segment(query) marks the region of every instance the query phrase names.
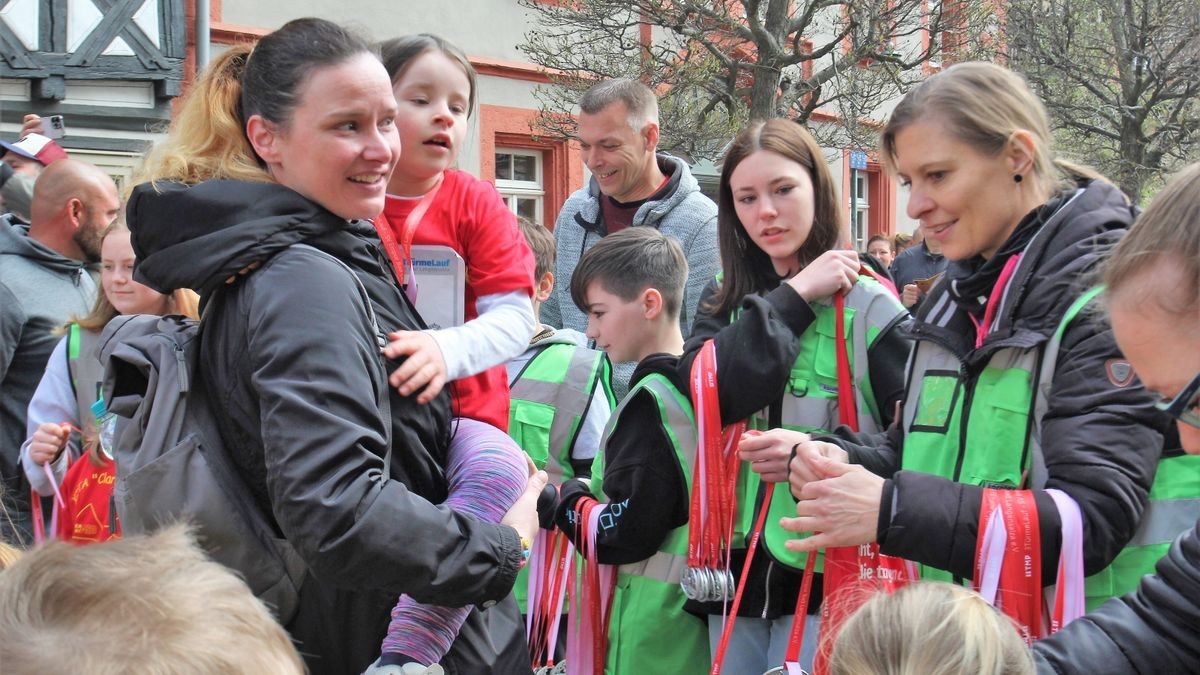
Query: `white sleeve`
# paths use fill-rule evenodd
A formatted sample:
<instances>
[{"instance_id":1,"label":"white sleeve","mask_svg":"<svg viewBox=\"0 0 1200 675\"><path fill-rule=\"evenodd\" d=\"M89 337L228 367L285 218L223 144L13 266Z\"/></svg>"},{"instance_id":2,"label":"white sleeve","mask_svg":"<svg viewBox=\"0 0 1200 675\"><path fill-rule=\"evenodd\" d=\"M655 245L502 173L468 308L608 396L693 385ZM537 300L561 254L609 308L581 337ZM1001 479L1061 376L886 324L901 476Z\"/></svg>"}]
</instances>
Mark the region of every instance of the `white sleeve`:
<instances>
[{"instance_id":1,"label":"white sleeve","mask_svg":"<svg viewBox=\"0 0 1200 675\"><path fill-rule=\"evenodd\" d=\"M575 442L571 451L571 458L577 460L594 458L598 452L603 433L611 415L611 411L608 401L601 384L598 383L592 395L588 409L583 419Z\"/></svg>"},{"instance_id":2,"label":"white sleeve","mask_svg":"<svg viewBox=\"0 0 1200 675\"><path fill-rule=\"evenodd\" d=\"M524 289L482 296L476 299L477 317L461 326L427 331L438 344L447 368L447 380L451 381L474 375L494 366L502 364L522 353L527 347L537 327L529 295Z\"/></svg>"},{"instance_id":3,"label":"white sleeve","mask_svg":"<svg viewBox=\"0 0 1200 675\"><path fill-rule=\"evenodd\" d=\"M55 347L47 364L46 370L29 404L27 416L27 436L20 449L20 460L28 480L35 491L44 496L53 495L53 489L42 467L29 460L29 447L34 433L42 423L56 423L67 422L76 427L80 426L78 407L71 385L66 355L66 339L64 338ZM74 444L69 443L67 448L51 466L56 482L61 484L66 472L68 453L78 452Z\"/></svg>"}]
</instances>

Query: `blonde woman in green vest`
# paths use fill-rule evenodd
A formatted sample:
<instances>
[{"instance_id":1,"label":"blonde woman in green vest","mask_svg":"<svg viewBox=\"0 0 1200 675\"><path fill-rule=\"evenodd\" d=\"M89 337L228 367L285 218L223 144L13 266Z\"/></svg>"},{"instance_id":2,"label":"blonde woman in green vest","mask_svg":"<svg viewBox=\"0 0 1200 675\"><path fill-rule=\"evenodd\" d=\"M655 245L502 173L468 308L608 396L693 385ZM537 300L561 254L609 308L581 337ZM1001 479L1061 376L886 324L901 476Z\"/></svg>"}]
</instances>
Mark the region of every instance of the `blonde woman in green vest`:
<instances>
[{"instance_id":1,"label":"blonde woman in green vest","mask_svg":"<svg viewBox=\"0 0 1200 675\"><path fill-rule=\"evenodd\" d=\"M931 77L908 94L895 109L881 136L882 159L908 190L908 215L919 221L926 236L941 241L950 266L916 316L901 424L883 437L861 443L801 443L790 466L791 489L800 501L787 530L822 533L787 543L797 551L878 541L882 552L919 562L924 580L972 580L985 487L1032 489L1040 535L1041 578L1045 586L1055 583L1063 528L1050 488L1062 491L1078 505L1082 521L1083 561L1089 606L1133 588L1182 527L1173 512L1195 508L1200 472L1190 457L1167 457L1156 476L1168 426L1154 406L1157 398L1137 381L1108 328L1088 307L1096 269L1133 222L1135 211L1119 190L1093 172L1055 159L1045 110L1019 75L992 64L964 62Z\"/></svg>"},{"instance_id":2,"label":"blonde woman in green vest","mask_svg":"<svg viewBox=\"0 0 1200 675\"><path fill-rule=\"evenodd\" d=\"M1114 251L1105 268L1107 305L1118 343L1144 385L1162 399L1157 405L1175 420L1184 451L1200 456L1200 178L1200 164L1193 164L1173 180L1152 202L1130 233ZM1033 646L1039 672L1068 674L1200 672L1200 513L1195 513L1189 529L1173 542L1167 554L1157 563L1154 575L1144 577L1135 591L1068 625L1064 630Z\"/></svg>"}]
</instances>

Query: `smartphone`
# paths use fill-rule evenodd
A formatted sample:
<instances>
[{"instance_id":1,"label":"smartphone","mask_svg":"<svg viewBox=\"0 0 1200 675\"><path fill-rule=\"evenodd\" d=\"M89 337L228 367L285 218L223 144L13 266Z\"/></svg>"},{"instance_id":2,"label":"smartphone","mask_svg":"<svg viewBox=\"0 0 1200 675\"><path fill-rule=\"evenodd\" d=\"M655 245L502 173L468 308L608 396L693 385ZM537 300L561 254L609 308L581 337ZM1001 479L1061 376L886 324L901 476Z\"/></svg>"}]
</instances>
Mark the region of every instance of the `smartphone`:
<instances>
[{"instance_id":1,"label":"smartphone","mask_svg":"<svg viewBox=\"0 0 1200 675\"><path fill-rule=\"evenodd\" d=\"M64 119L62 115L52 115L41 119L41 134L54 140L66 136Z\"/></svg>"}]
</instances>

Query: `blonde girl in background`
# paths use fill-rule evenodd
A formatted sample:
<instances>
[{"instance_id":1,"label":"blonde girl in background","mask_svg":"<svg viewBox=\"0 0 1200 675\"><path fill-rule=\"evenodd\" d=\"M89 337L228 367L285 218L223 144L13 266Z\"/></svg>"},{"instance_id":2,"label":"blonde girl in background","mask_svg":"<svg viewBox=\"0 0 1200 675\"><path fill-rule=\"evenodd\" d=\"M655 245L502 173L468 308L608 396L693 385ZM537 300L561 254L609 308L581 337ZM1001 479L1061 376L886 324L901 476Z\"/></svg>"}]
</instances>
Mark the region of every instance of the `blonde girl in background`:
<instances>
[{"instance_id":1,"label":"blonde girl in background","mask_svg":"<svg viewBox=\"0 0 1200 675\"><path fill-rule=\"evenodd\" d=\"M111 319L120 314L179 314L197 318L197 297L191 290L180 289L169 295L162 294L133 280L135 258L128 229L122 221L117 221L103 232L101 247L101 292L89 314L64 326L65 336L55 348L48 362L46 371L30 403L27 421L28 437L21 447L20 458L30 484L39 496L48 497L57 494L56 485L74 485L92 473L88 488L61 494L65 504L57 520L56 536L75 542L103 541L120 533L110 530L108 515L114 465L112 458L103 453L97 440L92 407L100 398L104 370L97 357L100 333ZM88 462L75 464L69 472L67 466L83 453ZM49 464L49 475L43 467Z\"/></svg>"}]
</instances>

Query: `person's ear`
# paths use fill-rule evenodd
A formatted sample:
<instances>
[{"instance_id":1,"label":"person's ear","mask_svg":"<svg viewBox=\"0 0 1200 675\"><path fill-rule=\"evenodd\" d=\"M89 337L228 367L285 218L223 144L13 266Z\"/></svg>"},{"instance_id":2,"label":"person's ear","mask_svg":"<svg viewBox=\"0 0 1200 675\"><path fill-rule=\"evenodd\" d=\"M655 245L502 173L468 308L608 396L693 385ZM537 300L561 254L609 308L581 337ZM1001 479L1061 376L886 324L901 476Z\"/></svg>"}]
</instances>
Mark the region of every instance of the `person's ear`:
<instances>
[{"instance_id":1,"label":"person's ear","mask_svg":"<svg viewBox=\"0 0 1200 675\"><path fill-rule=\"evenodd\" d=\"M652 151L656 150L660 135L660 131L658 123L654 122L649 122L643 127L642 135L647 148Z\"/></svg>"},{"instance_id":2,"label":"person's ear","mask_svg":"<svg viewBox=\"0 0 1200 675\"><path fill-rule=\"evenodd\" d=\"M534 300L537 302L546 302L549 298L553 290L554 284L554 276L552 272L546 271L537 282L534 292Z\"/></svg>"},{"instance_id":3,"label":"person's ear","mask_svg":"<svg viewBox=\"0 0 1200 675\"><path fill-rule=\"evenodd\" d=\"M1025 178L1032 172L1035 160L1037 145L1035 137L1030 131L1023 129L1017 129L1010 135L1005 147L1005 156L1010 171L1014 176L1019 175Z\"/></svg>"},{"instance_id":4,"label":"person's ear","mask_svg":"<svg viewBox=\"0 0 1200 675\"><path fill-rule=\"evenodd\" d=\"M84 220L85 212L85 207L81 199L77 197L73 197L68 200L66 205L67 215L73 227L78 228Z\"/></svg>"},{"instance_id":5,"label":"person's ear","mask_svg":"<svg viewBox=\"0 0 1200 675\"><path fill-rule=\"evenodd\" d=\"M664 310L663 298L660 292L654 288L648 288L641 293L640 300L644 317L649 320L655 320Z\"/></svg>"},{"instance_id":6,"label":"person's ear","mask_svg":"<svg viewBox=\"0 0 1200 675\"><path fill-rule=\"evenodd\" d=\"M280 162L280 155L278 144L280 133L277 125L261 116L256 114L249 118L246 125L246 135L254 150L263 161L268 165Z\"/></svg>"}]
</instances>

